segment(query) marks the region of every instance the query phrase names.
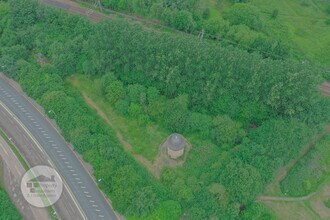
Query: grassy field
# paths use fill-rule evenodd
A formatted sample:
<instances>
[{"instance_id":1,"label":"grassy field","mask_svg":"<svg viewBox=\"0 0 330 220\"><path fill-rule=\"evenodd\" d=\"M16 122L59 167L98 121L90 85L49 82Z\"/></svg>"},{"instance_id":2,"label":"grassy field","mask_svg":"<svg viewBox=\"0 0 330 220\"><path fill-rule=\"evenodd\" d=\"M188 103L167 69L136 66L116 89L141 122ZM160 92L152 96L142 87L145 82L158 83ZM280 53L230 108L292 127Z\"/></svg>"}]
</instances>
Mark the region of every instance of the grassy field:
<instances>
[{"instance_id":1,"label":"grassy field","mask_svg":"<svg viewBox=\"0 0 330 220\"><path fill-rule=\"evenodd\" d=\"M279 14L278 19L288 27L290 39L308 58L322 64L330 65L330 26L326 24L326 19L330 19L330 15L325 14L326 4L315 3L322 1L306 0L270 0L266 1L262 0L252 0L252 4L259 8L262 13L266 16L270 15L274 9L279 9Z\"/></svg>"},{"instance_id":2,"label":"grassy field","mask_svg":"<svg viewBox=\"0 0 330 220\"><path fill-rule=\"evenodd\" d=\"M101 88L100 79L92 80L85 76L81 75L76 75L69 79L70 83L81 92L82 92L88 95L106 115L110 120L112 124L114 129L122 134L124 139L132 146L133 153L139 154L151 161L152 163L157 155L160 144L167 138L170 133L159 126L153 123L146 125L141 125L137 119L131 118L123 117L118 114L114 111L113 107L108 104L105 100L102 94L100 88Z\"/></svg>"},{"instance_id":3,"label":"grassy field","mask_svg":"<svg viewBox=\"0 0 330 220\"><path fill-rule=\"evenodd\" d=\"M85 75L74 75L67 80L80 92L88 96L107 117L111 122L112 128L121 134L125 141L123 145L129 144L131 148L130 154L134 154L138 155L137 160L141 162L139 156L141 156L148 160L151 163L141 163L146 166L150 165L154 163L158 153L159 145L168 137L170 133L162 127L152 122L145 126L139 124L138 120L132 118L120 116L109 103L105 101L104 97L101 92L100 79L92 80ZM228 156L228 153L222 151L209 140L205 140L197 135L190 135L186 136L192 146L193 146L188 155L189 159L185 162L185 173L189 173L190 176L200 175L201 169L205 164L212 163L212 161L220 161L215 165L220 166L225 161Z\"/></svg>"},{"instance_id":4,"label":"grassy field","mask_svg":"<svg viewBox=\"0 0 330 220\"><path fill-rule=\"evenodd\" d=\"M271 35L276 36L280 39L287 41L288 40L298 51L299 57L303 57L324 65L330 66L330 25L325 22L330 19L330 14L326 14L327 7L330 7L325 1L319 0L250 0L251 4L258 8L264 18L268 20L275 8L279 11L277 19L281 25L284 25L285 29L280 31L278 25L273 27L271 26L268 28ZM210 18L221 16L226 9L231 5L228 0L210 0L202 1L202 0L198 2L196 6L203 10L208 8L210 12Z\"/></svg>"}]
</instances>

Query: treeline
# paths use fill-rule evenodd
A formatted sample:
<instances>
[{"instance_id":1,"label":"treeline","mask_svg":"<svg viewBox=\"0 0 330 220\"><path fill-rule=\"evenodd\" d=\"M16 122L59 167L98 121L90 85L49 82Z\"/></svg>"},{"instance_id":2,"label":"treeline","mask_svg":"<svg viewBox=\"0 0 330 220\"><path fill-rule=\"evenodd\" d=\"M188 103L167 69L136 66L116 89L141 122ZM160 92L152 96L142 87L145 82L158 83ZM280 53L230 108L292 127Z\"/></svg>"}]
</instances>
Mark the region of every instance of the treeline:
<instances>
[{"instance_id":1,"label":"treeline","mask_svg":"<svg viewBox=\"0 0 330 220\"><path fill-rule=\"evenodd\" d=\"M297 53L296 49L289 42L286 35L287 27L279 22L277 18L279 11L275 9L268 15L264 15L254 6L247 1L231 0L229 8L223 11L223 16L211 17L211 9L205 7L201 1L195 0L101 0L102 6L117 11L122 11L144 16L161 21L161 23L182 31L199 35L203 32L204 38L220 40L224 45L235 45L242 49L252 52L258 51L264 57L271 57L275 59L285 59L292 56ZM95 3L95 0L82 0L91 3ZM221 10L216 8L215 10Z\"/></svg>"},{"instance_id":2,"label":"treeline","mask_svg":"<svg viewBox=\"0 0 330 220\"><path fill-rule=\"evenodd\" d=\"M101 89L106 100L113 106L119 114L133 119L137 119L141 126L145 125L152 121L156 122L172 131L188 134L197 133L204 139L210 139L216 144L224 149L234 146L241 143L246 134L241 123L233 121L228 115L217 115L213 117L209 114L190 111L188 104L189 103L189 99L187 95L181 95L171 99L166 98L164 95L161 95L159 90L154 87L148 87L138 84L131 84L125 85L112 73L104 74L101 79L102 85ZM267 113L265 110L264 115L258 116L261 118L267 118Z\"/></svg>"},{"instance_id":3,"label":"treeline","mask_svg":"<svg viewBox=\"0 0 330 220\"><path fill-rule=\"evenodd\" d=\"M2 71L19 81L26 92L44 106L47 111L52 110L50 116L55 118L65 137L85 159L93 165L96 177L102 177L101 187L113 202L115 209L128 216L136 216L146 219L178 219L184 212L188 219L208 219L214 217L221 219L251 219L255 216L264 216L265 209L253 203L255 196L263 190L266 183L270 182L278 169L296 155L299 150L328 119L329 105L316 90L322 70L308 63L267 59L257 54L251 54L232 47L222 47L214 43L199 41L193 37L152 32L120 20L105 21L94 25L83 18L41 5L32 0L10 0L10 14L1 14L0 31L1 37L0 66ZM206 139L211 139L219 147L217 154L207 156L205 162L196 167L202 159L194 158L197 162L188 162L181 170L175 171L166 168L162 173L160 182L153 179L142 166L124 152L112 129L105 125L93 111L89 109L79 94L64 81L64 77L77 72L83 72L94 78L102 77L104 97L123 115L140 119L142 124L154 120L174 132L199 133Z\"/></svg>"},{"instance_id":4,"label":"treeline","mask_svg":"<svg viewBox=\"0 0 330 220\"><path fill-rule=\"evenodd\" d=\"M275 61L271 59L263 59L257 54L249 54L243 51L230 47L222 47L213 43L203 42L187 36L164 34L157 34L153 32L143 31L141 27L131 25L121 21L116 22L104 21L96 26L85 46L86 55L85 60L75 61L81 63L83 71L91 75L97 75L112 72L122 81L130 84L137 83L147 87L154 86L164 95L169 98L174 98L180 95L188 95L189 99L188 105L193 111L215 114L227 114L234 119L244 118L246 122L251 123L263 120L253 117L264 117L264 113L258 114L262 111L268 112L273 115L296 117L304 121L315 123L322 121L324 116L321 97L316 89L320 81L320 75L323 71L308 63L304 63L286 60L282 61ZM68 48L69 42L65 43L63 47Z\"/></svg>"}]
</instances>

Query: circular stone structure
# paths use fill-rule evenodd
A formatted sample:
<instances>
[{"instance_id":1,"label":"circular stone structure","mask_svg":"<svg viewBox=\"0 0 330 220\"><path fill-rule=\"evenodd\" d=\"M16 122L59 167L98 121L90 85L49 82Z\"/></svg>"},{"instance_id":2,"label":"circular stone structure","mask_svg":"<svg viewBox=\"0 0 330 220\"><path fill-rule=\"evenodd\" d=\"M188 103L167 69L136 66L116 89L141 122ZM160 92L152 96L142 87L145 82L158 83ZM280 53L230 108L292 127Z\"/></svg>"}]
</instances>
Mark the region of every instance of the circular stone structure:
<instances>
[{"instance_id":1,"label":"circular stone structure","mask_svg":"<svg viewBox=\"0 0 330 220\"><path fill-rule=\"evenodd\" d=\"M166 144L167 146L167 152L169 157L173 159L177 159L178 158L184 154L184 149L186 145L186 142L183 136L179 134L175 133L168 137Z\"/></svg>"}]
</instances>

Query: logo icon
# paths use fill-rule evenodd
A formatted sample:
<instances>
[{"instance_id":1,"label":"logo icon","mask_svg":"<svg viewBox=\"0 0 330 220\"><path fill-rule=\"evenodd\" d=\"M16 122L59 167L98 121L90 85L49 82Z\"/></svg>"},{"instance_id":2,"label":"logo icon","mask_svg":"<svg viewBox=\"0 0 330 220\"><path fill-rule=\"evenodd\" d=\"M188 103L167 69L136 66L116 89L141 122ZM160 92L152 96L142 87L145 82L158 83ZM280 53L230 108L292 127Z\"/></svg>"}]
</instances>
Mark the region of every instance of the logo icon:
<instances>
[{"instance_id":1,"label":"logo icon","mask_svg":"<svg viewBox=\"0 0 330 220\"><path fill-rule=\"evenodd\" d=\"M46 166L35 166L26 172L23 177L21 181L21 191L23 195L27 202L34 206L42 208L43 207L47 207L55 203L60 197L62 193L63 188L63 184L62 180L57 171L50 167Z\"/></svg>"}]
</instances>

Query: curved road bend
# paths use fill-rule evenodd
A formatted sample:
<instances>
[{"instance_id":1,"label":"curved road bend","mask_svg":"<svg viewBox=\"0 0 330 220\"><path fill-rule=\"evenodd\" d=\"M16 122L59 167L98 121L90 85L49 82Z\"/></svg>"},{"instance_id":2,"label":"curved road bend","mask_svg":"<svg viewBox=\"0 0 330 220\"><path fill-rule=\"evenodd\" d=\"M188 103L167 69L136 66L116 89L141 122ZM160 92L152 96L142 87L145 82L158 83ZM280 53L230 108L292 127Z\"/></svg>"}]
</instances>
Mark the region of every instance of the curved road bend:
<instances>
[{"instance_id":1,"label":"curved road bend","mask_svg":"<svg viewBox=\"0 0 330 220\"><path fill-rule=\"evenodd\" d=\"M40 151L47 154L55 168L59 173L64 181L68 186L78 204L86 217L91 220L98 219L115 220L117 217L110 205L98 188L92 178L72 151L67 145L67 144L57 131L43 115L22 95L9 84L4 78L0 77L0 108L3 112L8 110L13 113L12 117L16 117L23 127L24 126L32 136L31 139L35 139L39 143ZM13 126L11 123L4 126Z\"/></svg>"},{"instance_id":2,"label":"curved road bend","mask_svg":"<svg viewBox=\"0 0 330 220\"><path fill-rule=\"evenodd\" d=\"M4 166L4 180L6 188L12 200L15 204L18 210L21 212L24 219L34 219L51 220L50 216L46 208L38 208L31 205L26 201L21 193L20 188L20 181L22 177L25 172L24 168L15 154L5 140L0 136L0 156L2 159Z\"/></svg>"},{"instance_id":3,"label":"curved road bend","mask_svg":"<svg viewBox=\"0 0 330 220\"><path fill-rule=\"evenodd\" d=\"M44 151L39 150L41 149L32 138L29 137L30 133L29 133L21 126L17 123L17 118L12 116L7 110L1 107L2 103L0 100L0 126L11 139L25 159L28 163L31 168L38 165L46 165L52 167L54 167L49 158ZM53 206L57 213L56 215L61 219L76 220L83 219L84 216L81 209L75 201L72 195L69 191L67 185L64 185L62 194L59 199ZM15 191L18 196L20 196L20 181L23 176L24 171L17 175L12 179L19 184L15 187ZM24 211L23 215L25 219L29 220L42 219L46 219L39 216L36 218L30 218L25 216L26 212ZM21 165L20 162L16 163L10 158L11 163L10 166L14 167L18 167Z\"/></svg>"}]
</instances>

